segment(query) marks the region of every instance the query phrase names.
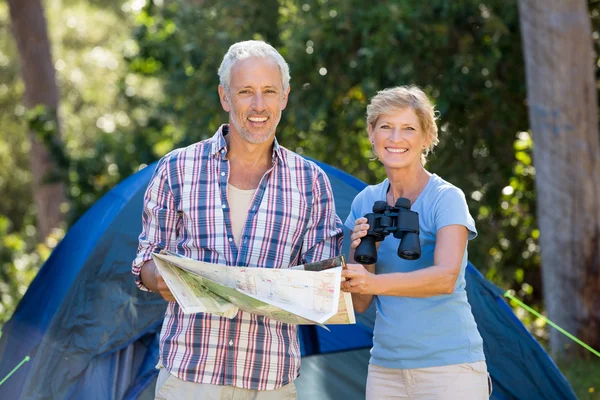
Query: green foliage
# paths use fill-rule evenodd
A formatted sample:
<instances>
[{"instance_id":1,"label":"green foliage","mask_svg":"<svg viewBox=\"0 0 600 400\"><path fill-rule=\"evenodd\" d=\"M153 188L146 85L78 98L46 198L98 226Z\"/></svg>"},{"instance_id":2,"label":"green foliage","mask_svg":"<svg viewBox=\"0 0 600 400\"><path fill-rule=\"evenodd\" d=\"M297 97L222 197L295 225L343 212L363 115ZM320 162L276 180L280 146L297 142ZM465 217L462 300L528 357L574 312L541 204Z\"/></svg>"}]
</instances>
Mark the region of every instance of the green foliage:
<instances>
[{"instance_id":1,"label":"green foliage","mask_svg":"<svg viewBox=\"0 0 600 400\"><path fill-rule=\"evenodd\" d=\"M122 52L134 43L128 39L131 24L120 0L96 0L90 1L64 0L60 2L46 2L46 12L61 95L61 106L58 115L62 132L62 144L56 136L56 115L43 108L26 109L21 105L24 88L19 73L19 58L10 29L10 19L6 2L0 3L0 110L0 188L3 195L0 199L0 326L11 314L37 270L64 233L60 228L49 237L40 239L36 233L29 161L29 129L40 135L59 164L59 168L48 175L47 179L62 179L67 184L71 201L70 222L76 219L100 196L135 169L124 168L122 176L116 167L113 154L119 146L115 131L128 125L129 119L118 105L119 79L123 74Z\"/></svg>"},{"instance_id":2,"label":"green foliage","mask_svg":"<svg viewBox=\"0 0 600 400\"><path fill-rule=\"evenodd\" d=\"M49 237L44 244L38 244L34 226L29 223L22 234L14 231L8 218L0 215L0 327L8 319L36 273L39 266L49 255L51 250L62 237L60 230Z\"/></svg>"},{"instance_id":3,"label":"green foliage","mask_svg":"<svg viewBox=\"0 0 600 400\"><path fill-rule=\"evenodd\" d=\"M0 327L10 316L37 269L32 267L36 260L34 255L30 255L35 245L35 240L27 240L28 236L35 236L35 228L30 224L32 215L32 201L23 201L32 198L31 187L31 175L29 171L28 158L29 144L26 140L27 124L23 117L26 109L19 105L23 92L23 87L19 80L18 64L13 61L17 59L16 47L10 34L7 3L0 3L0 71L0 126L0 185L0 212Z\"/></svg>"},{"instance_id":4,"label":"green foliage","mask_svg":"<svg viewBox=\"0 0 600 400\"><path fill-rule=\"evenodd\" d=\"M600 399L600 359L596 358L588 360L578 360L562 361L558 363L558 365L575 392L579 400L596 400Z\"/></svg>"},{"instance_id":5,"label":"green foliage","mask_svg":"<svg viewBox=\"0 0 600 400\"><path fill-rule=\"evenodd\" d=\"M26 140L26 121L22 118L25 112L20 100L23 94L23 87L19 79L19 70L18 65L15 61L17 57L16 47L11 37L7 3L0 3L0 51L0 124L2 128L0 132L0 191L3 195L0 199L0 215L10 216L11 224L15 229L19 230L23 228L26 216L29 212L31 202L22 200L31 198L31 175L29 171L28 158L29 144Z\"/></svg>"}]
</instances>

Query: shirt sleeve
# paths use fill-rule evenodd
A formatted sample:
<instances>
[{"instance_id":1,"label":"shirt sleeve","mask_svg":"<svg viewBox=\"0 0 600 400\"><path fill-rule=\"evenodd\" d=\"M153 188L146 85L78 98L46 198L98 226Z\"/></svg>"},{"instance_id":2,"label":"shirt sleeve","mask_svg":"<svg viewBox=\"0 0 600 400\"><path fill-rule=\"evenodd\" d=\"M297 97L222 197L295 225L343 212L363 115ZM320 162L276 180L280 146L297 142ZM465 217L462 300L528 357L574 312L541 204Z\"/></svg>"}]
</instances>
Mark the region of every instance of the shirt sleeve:
<instances>
[{"instance_id":1,"label":"shirt sleeve","mask_svg":"<svg viewBox=\"0 0 600 400\"><path fill-rule=\"evenodd\" d=\"M323 171L319 170L313 184L313 206L310 218L304 238L302 247L304 250L301 259L301 264L320 261L326 259L332 258L341 254L343 233L341 221L336 213L333 193L330 182Z\"/></svg>"},{"instance_id":2,"label":"shirt sleeve","mask_svg":"<svg viewBox=\"0 0 600 400\"><path fill-rule=\"evenodd\" d=\"M477 232L474 220L470 214L464 193L459 189L455 187L449 187L443 191L437 202L435 210L435 218L436 230L449 225L463 225L469 230L468 240L472 240L477 236Z\"/></svg>"},{"instance_id":3,"label":"shirt sleeve","mask_svg":"<svg viewBox=\"0 0 600 400\"><path fill-rule=\"evenodd\" d=\"M351 206L351 210L344 223L345 227L346 227L351 231L353 231L355 224L356 219L364 216L363 209L363 203L362 198L364 192L360 192L353 200Z\"/></svg>"},{"instance_id":4,"label":"shirt sleeve","mask_svg":"<svg viewBox=\"0 0 600 400\"><path fill-rule=\"evenodd\" d=\"M159 161L159 162L147 188L144 197L144 202L142 216L142 231L139 237L139 242L137 255L132 264L132 272L136 283L139 288L143 290L148 291L141 281L140 274L142 265L147 261L151 259L151 254L159 251L170 246L171 242L177 237L176 232L178 220L178 215L174 199L169 180L168 168L169 164L167 156Z\"/></svg>"}]
</instances>

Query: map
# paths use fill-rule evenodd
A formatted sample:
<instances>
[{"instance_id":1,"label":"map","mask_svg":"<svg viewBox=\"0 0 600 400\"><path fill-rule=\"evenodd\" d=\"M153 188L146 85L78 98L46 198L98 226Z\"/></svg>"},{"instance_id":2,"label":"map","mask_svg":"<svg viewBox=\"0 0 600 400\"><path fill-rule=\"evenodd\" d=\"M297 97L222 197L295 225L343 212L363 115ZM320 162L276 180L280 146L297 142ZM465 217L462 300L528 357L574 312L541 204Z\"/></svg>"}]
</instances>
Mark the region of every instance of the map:
<instances>
[{"instance_id":1,"label":"map","mask_svg":"<svg viewBox=\"0 0 600 400\"><path fill-rule=\"evenodd\" d=\"M209 312L231 319L241 310L292 324L352 324L356 322L350 294L340 290L341 274L345 261L343 256L286 269L235 267L207 263L187 258L171 253L152 254L156 265L184 313Z\"/></svg>"}]
</instances>

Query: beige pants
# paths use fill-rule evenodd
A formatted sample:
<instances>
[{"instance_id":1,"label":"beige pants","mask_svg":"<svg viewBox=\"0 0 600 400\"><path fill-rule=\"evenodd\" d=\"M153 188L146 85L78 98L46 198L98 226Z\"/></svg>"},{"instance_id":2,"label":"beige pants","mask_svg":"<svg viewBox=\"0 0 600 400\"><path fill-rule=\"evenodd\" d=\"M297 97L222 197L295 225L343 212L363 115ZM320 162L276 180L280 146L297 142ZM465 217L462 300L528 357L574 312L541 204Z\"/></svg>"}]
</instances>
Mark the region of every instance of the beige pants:
<instances>
[{"instance_id":1,"label":"beige pants","mask_svg":"<svg viewBox=\"0 0 600 400\"><path fill-rule=\"evenodd\" d=\"M492 389L485 361L437 367L414 369L395 369L369 364L366 392L366 400L404 399L415 400L487 400L491 394Z\"/></svg>"},{"instance_id":2,"label":"beige pants","mask_svg":"<svg viewBox=\"0 0 600 400\"><path fill-rule=\"evenodd\" d=\"M295 386L293 382L278 389L267 391L252 390L235 387L196 383L181 380L169 373L167 369L161 368L158 376L155 393L155 400L191 400L195 399L212 400L296 400L297 394Z\"/></svg>"}]
</instances>

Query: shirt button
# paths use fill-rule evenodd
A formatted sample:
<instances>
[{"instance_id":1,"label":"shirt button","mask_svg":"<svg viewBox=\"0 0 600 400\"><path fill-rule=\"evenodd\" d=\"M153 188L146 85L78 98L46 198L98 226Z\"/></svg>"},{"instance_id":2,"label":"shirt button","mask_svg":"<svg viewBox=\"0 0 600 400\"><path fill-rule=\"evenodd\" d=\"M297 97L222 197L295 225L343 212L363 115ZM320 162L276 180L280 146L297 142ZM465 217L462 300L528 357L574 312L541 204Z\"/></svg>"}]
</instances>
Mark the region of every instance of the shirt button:
<instances>
[{"instance_id":1,"label":"shirt button","mask_svg":"<svg viewBox=\"0 0 600 400\"><path fill-rule=\"evenodd\" d=\"M223 204L222 207L222 209L226 209L226 204Z\"/></svg>"},{"instance_id":2,"label":"shirt button","mask_svg":"<svg viewBox=\"0 0 600 400\"><path fill-rule=\"evenodd\" d=\"M229 346L233 346L233 342L231 339L229 342Z\"/></svg>"},{"instance_id":3,"label":"shirt button","mask_svg":"<svg viewBox=\"0 0 600 400\"><path fill-rule=\"evenodd\" d=\"M232 243L233 239L231 237L228 239L230 243L231 241Z\"/></svg>"},{"instance_id":4,"label":"shirt button","mask_svg":"<svg viewBox=\"0 0 600 400\"><path fill-rule=\"evenodd\" d=\"M222 154L226 152L225 151L223 148L221 151Z\"/></svg>"}]
</instances>

